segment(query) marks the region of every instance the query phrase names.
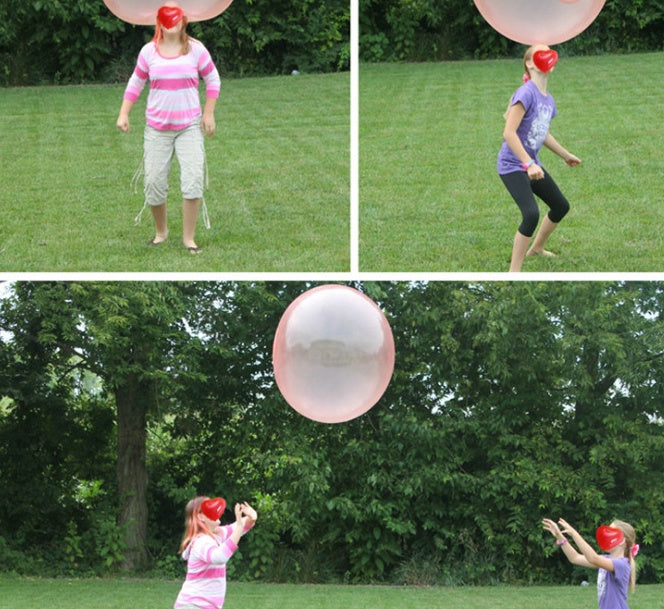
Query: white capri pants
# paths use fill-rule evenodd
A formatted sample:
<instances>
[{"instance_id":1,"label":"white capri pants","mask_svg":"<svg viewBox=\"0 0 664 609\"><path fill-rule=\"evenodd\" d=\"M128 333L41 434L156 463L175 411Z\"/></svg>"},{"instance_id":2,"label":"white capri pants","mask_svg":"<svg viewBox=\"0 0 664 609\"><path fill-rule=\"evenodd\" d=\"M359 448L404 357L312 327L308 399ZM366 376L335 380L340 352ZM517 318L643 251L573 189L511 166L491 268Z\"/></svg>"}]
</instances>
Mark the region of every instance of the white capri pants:
<instances>
[{"instance_id":1,"label":"white capri pants","mask_svg":"<svg viewBox=\"0 0 664 609\"><path fill-rule=\"evenodd\" d=\"M158 130L146 125L144 136L144 191L147 205L157 206L166 202L168 191L168 181L173 153L177 156L180 167L180 182L183 199L203 199L205 176L205 157L204 138L199 119L183 130Z\"/></svg>"}]
</instances>

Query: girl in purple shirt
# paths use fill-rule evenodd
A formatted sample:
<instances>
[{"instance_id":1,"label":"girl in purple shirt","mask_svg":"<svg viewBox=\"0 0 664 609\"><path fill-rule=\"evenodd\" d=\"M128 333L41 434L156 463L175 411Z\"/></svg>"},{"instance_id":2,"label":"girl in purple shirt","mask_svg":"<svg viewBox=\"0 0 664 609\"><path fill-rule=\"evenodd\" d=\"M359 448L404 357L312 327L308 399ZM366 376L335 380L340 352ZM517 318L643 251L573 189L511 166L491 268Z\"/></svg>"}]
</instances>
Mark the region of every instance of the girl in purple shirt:
<instances>
[{"instance_id":1,"label":"girl in purple shirt","mask_svg":"<svg viewBox=\"0 0 664 609\"><path fill-rule=\"evenodd\" d=\"M549 519L543 519L543 527L555 537L557 545L561 547L567 558L572 564L583 567L598 569L597 589L599 609L629 609L627 602L628 591L633 592L635 587L636 569L634 558L638 552L638 546L635 542L635 532L633 527L625 522L616 520L609 526L622 532L622 540L616 542L606 555L599 555L594 550L573 527L563 519L559 519L558 524ZM573 548L567 540L565 534L569 535L576 545L579 551Z\"/></svg>"},{"instance_id":2,"label":"girl in purple shirt","mask_svg":"<svg viewBox=\"0 0 664 609\"><path fill-rule=\"evenodd\" d=\"M522 213L522 221L514 238L510 272L519 272L526 255L554 255L543 248L549 236L569 209L569 204L550 175L542 168L538 155L540 148L545 146L564 159L568 166L578 165L581 161L559 144L549 132L549 125L556 113L555 101L547 91L548 76L554 65L543 66L542 62L533 60L537 52L554 53L546 45L534 45L527 50L524 57L525 84L516 91L505 115L506 122L503 135L504 140L498 156L497 166L499 175ZM527 249L539 221L539 209L534 195L538 195L551 209L543 220L532 246Z\"/></svg>"}]
</instances>

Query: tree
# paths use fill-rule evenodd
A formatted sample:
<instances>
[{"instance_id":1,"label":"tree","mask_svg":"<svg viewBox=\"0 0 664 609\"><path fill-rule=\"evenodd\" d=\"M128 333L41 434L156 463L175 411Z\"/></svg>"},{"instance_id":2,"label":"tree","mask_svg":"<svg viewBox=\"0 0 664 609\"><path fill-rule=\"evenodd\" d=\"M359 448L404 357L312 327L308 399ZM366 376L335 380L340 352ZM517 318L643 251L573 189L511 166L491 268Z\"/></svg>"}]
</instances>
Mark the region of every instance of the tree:
<instances>
[{"instance_id":1,"label":"tree","mask_svg":"<svg viewBox=\"0 0 664 609\"><path fill-rule=\"evenodd\" d=\"M114 396L117 425L117 487L119 506L119 524L125 532L125 568L132 571L147 565L147 498L146 431L148 417L159 408L161 396L185 354L194 343L183 325L188 289L183 285L164 283L20 283L15 285L15 297L8 314L15 342L24 350L49 353L50 365L55 366L61 379L75 369L89 370L103 380L105 390Z\"/></svg>"},{"instance_id":2,"label":"tree","mask_svg":"<svg viewBox=\"0 0 664 609\"><path fill-rule=\"evenodd\" d=\"M555 562L550 542L537 526L542 516L566 516L587 533L616 516L634 523L645 551L640 566L642 581L658 581L664 576L664 559L655 541L664 535L664 439L661 407L664 388L664 338L661 313L664 295L661 283L573 282L456 282L357 283L386 312L395 336L397 359L392 381L382 399L366 415L340 425L321 425L295 413L277 392L271 369L271 344L277 324L287 305L311 284L286 282L144 283L27 283L19 283L0 309L0 432L3 467L0 480L11 494L0 499L0 518L5 525L31 498L12 506L26 474L47 487L52 519L66 535L64 562L76 555L77 542L87 524L76 482L100 475L92 455L79 462L91 448L89 427L103 434L101 467L107 467L114 428L108 425L108 410L115 412L118 434L135 441L116 449L132 457L137 486L134 516L124 513L122 522L147 515L147 523L129 538L135 566L140 546L169 566L181 531L181 507L194 493L222 494L231 502L244 498L256 503L262 520L229 567L239 577L305 581L395 581L412 583L549 582L578 577L565 561ZM24 539L36 534L40 522L31 517L20 529ZM34 459L19 453L26 442L33 444ZM140 424L129 430L119 423L128 416ZM63 441L43 436L58 428ZM119 466L117 488L128 472ZM144 483L140 467L150 474Z\"/></svg>"}]
</instances>

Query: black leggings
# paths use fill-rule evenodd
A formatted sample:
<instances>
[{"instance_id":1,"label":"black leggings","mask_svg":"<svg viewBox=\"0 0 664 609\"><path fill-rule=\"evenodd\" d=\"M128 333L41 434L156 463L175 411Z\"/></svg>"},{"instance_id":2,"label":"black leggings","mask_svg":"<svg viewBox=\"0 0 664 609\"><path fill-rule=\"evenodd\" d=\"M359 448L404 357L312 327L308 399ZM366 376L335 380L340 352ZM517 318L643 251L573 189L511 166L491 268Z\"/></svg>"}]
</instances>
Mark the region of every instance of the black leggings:
<instances>
[{"instance_id":1,"label":"black leggings","mask_svg":"<svg viewBox=\"0 0 664 609\"><path fill-rule=\"evenodd\" d=\"M518 171L500 176L507 189L517 204L522 214L522 221L518 231L525 236L531 237L536 229L539 219L539 209L534 195L538 196L550 209L548 216L552 222L559 223L569 210L570 206L567 200L561 192L551 176L544 170L545 178L538 180L530 180L527 173L523 171Z\"/></svg>"}]
</instances>

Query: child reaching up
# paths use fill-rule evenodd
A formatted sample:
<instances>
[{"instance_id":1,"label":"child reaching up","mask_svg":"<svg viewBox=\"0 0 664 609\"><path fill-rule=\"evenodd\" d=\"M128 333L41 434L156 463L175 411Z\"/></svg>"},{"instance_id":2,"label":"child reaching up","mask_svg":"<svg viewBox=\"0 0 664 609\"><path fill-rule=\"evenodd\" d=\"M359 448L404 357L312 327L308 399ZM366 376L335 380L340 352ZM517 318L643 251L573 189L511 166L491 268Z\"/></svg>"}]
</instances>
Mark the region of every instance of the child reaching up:
<instances>
[{"instance_id":1,"label":"child reaching up","mask_svg":"<svg viewBox=\"0 0 664 609\"><path fill-rule=\"evenodd\" d=\"M226 590L226 564L237 549L241 537L254 526L257 518L256 511L246 503L237 503L234 508L235 522L231 525L221 526L219 520L225 509L225 501L221 498L212 499L202 496L191 500L186 506L185 515L185 531L180 549L182 556L187 562L187 576L174 605L174 609L219 609L223 606Z\"/></svg>"},{"instance_id":2,"label":"child reaching up","mask_svg":"<svg viewBox=\"0 0 664 609\"><path fill-rule=\"evenodd\" d=\"M639 546L635 542L635 530L629 523L616 520L610 526L615 532L608 554L599 555L570 524L561 518L557 524L549 519L543 519L543 528L551 533L556 539L556 543L562 549L570 563L579 566L599 570L597 582L599 609L629 609L627 602L628 589L632 593L635 587L636 569L634 558L638 552ZM564 535L569 535L578 549L573 548Z\"/></svg>"}]
</instances>

